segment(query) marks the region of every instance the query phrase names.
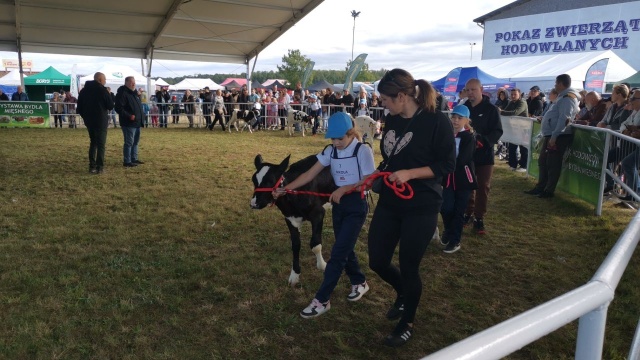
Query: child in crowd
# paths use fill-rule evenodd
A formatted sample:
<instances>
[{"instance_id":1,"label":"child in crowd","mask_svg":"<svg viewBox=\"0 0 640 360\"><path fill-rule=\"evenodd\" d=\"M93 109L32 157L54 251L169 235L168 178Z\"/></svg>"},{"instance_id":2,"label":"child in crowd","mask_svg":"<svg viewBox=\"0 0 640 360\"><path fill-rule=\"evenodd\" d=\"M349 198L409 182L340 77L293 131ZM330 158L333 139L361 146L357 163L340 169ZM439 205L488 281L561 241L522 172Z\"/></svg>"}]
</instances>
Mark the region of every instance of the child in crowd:
<instances>
[{"instance_id":1,"label":"child in crowd","mask_svg":"<svg viewBox=\"0 0 640 360\"><path fill-rule=\"evenodd\" d=\"M154 102L151 107L150 109L150 113L152 125L152 127L156 127L158 126L159 110L159 109L156 103Z\"/></svg>"},{"instance_id":2,"label":"child in crowd","mask_svg":"<svg viewBox=\"0 0 640 360\"><path fill-rule=\"evenodd\" d=\"M309 95L308 102L309 114L314 120L313 128L312 133L314 135L316 134L321 120L322 122L322 114L321 107L315 94Z\"/></svg>"},{"instance_id":3,"label":"child in crowd","mask_svg":"<svg viewBox=\"0 0 640 360\"><path fill-rule=\"evenodd\" d=\"M367 107L367 103L366 99L360 99L359 103L359 107L356 112L356 117L359 116L370 116L369 110Z\"/></svg>"},{"instance_id":4,"label":"child in crowd","mask_svg":"<svg viewBox=\"0 0 640 360\"><path fill-rule=\"evenodd\" d=\"M454 171L443 178L443 203L440 212L443 220L444 230L440 243L445 246L444 253L454 253L460 249L460 243L464 222L464 215L471 192L477 188L477 184L473 160L476 143L470 123L470 110L464 105L458 105L453 108L450 116L455 135L456 151L456 166Z\"/></svg>"},{"instance_id":5,"label":"child in crowd","mask_svg":"<svg viewBox=\"0 0 640 360\"><path fill-rule=\"evenodd\" d=\"M325 167L330 166L333 177L338 189L333 192L329 198L333 206L332 213L335 242L331 252L331 256L324 271L324 279L312 302L299 313L304 318L312 318L321 315L330 309L330 296L337 284L343 271L347 274L352 285L350 294L346 298L350 301L357 301L370 289L360 268L354 248L368 212L368 204L366 199L362 199L358 191L346 194L358 183L375 170L372 148L361 143L360 136L353 127L351 117L343 112L337 112L329 118L328 130L324 137L332 139L332 144L327 146L317 156L317 161L313 167L283 188L279 188L272 193L275 198L284 195L287 189L293 190L308 183L316 177Z\"/></svg>"}]
</instances>

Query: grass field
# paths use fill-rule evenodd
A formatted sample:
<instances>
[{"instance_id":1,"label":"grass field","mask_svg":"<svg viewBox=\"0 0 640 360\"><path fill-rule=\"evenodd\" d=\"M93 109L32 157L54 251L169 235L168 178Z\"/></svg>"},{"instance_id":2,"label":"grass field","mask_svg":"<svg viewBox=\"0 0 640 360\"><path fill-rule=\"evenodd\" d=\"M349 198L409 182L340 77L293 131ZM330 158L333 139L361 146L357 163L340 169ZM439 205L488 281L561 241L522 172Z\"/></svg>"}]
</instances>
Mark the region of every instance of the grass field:
<instances>
[{"instance_id":1,"label":"grass field","mask_svg":"<svg viewBox=\"0 0 640 360\"><path fill-rule=\"evenodd\" d=\"M496 168L486 225L489 234L479 237L466 230L459 253L445 255L438 244L431 244L422 263L424 290L416 321L416 334L409 344L397 350L384 347L380 341L395 325L383 317L394 297L391 289L366 267L367 222L356 247L372 289L359 303L348 303L349 282L344 276L333 295L331 311L317 319L304 320L297 314L313 297L322 278L307 244L310 226L304 225L301 286L293 288L286 286L292 260L288 232L277 209L249 210L254 156L259 153L269 162L279 162L289 153L295 161L320 150L328 142L320 137L290 138L280 131L232 134L194 129L143 129L139 158L147 163L132 169L122 167L122 132L109 129L105 173L98 176L88 174L88 136L84 129L0 129L0 359L418 359L588 282L634 213L606 204L603 217L595 217L592 206L560 193L554 200L542 200L521 194L534 183L520 174L509 172L503 162ZM627 353L638 319L640 265L633 258L609 308L604 359L624 359ZM511 355L509 359L573 359L577 326L575 322ZM327 259L333 241L330 217L325 218L324 254Z\"/></svg>"}]
</instances>

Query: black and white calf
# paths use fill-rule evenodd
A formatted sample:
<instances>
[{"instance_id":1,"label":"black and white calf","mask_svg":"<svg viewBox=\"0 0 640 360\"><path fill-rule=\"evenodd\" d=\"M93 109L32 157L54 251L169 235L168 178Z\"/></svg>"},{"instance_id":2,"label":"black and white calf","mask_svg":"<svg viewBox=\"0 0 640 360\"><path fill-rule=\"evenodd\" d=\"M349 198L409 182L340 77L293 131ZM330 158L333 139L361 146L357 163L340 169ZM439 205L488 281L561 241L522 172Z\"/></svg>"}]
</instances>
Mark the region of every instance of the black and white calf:
<instances>
[{"instance_id":1,"label":"black and white calf","mask_svg":"<svg viewBox=\"0 0 640 360\"><path fill-rule=\"evenodd\" d=\"M310 243L310 247L316 258L317 269L324 271L326 263L322 255L322 229L325 212L324 205L328 198L308 195L287 194L278 198L275 203L284 216L290 234L293 257L292 269L288 281L291 286L295 286L299 281L301 270L299 260L300 246L301 248L300 229L303 221L311 222L312 231ZM279 164L264 163L261 155L257 155L254 161L256 169L252 179L255 188L273 188L282 176L282 186L292 181L313 166L318 161L314 154L289 166L290 155ZM331 193L337 188L327 166L319 175L308 184L298 189L299 190L323 193ZM271 192L254 192L250 205L252 209L262 209L274 202Z\"/></svg>"},{"instance_id":2,"label":"black and white calf","mask_svg":"<svg viewBox=\"0 0 640 360\"><path fill-rule=\"evenodd\" d=\"M229 121L226 125L230 133L231 129L230 125L234 125L236 131L244 131L244 128L248 128L249 132L252 133L252 128L258 120L259 112L258 110L244 110L234 109L232 113Z\"/></svg>"},{"instance_id":3,"label":"black and white calf","mask_svg":"<svg viewBox=\"0 0 640 360\"><path fill-rule=\"evenodd\" d=\"M302 111L289 109L287 119L287 124L289 135L292 136L294 129L294 123L298 123L301 129L302 135L304 138L305 134L305 126L311 124L313 117Z\"/></svg>"}]
</instances>

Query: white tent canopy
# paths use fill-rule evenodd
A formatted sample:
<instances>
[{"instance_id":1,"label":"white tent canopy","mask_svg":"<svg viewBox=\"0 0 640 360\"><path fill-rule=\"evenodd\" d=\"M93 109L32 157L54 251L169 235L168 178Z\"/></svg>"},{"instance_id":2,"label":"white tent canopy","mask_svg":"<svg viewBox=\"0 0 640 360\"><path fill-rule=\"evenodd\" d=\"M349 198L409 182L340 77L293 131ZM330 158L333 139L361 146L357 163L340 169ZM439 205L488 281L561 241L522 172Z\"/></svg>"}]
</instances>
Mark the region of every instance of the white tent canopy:
<instances>
[{"instance_id":1,"label":"white tent canopy","mask_svg":"<svg viewBox=\"0 0 640 360\"><path fill-rule=\"evenodd\" d=\"M19 70L16 69L11 71L1 78L0 79L0 85L11 86L17 86L21 85L21 79L20 75Z\"/></svg>"},{"instance_id":2,"label":"white tent canopy","mask_svg":"<svg viewBox=\"0 0 640 360\"><path fill-rule=\"evenodd\" d=\"M192 78L186 78L178 83L174 85L170 85L169 88L171 90L200 90L206 87L209 87L209 89L214 91L217 90L225 90L224 86L219 85L210 79Z\"/></svg>"},{"instance_id":3,"label":"white tent canopy","mask_svg":"<svg viewBox=\"0 0 640 360\"><path fill-rule=\"evenodd\" d=\"M556 76L563 74L569 74L572 79L572 88L582 88L589 67L597 61L605 58L609 59L605 77L605 83L619 81L632 75L637 72L628 64L612 51L608 51L521 57L514 57L506 59L497 59L483 60L471 62L465 61L458 63L451 63L438 67L426 67L414 71L416 78L423 78L430 81L436 80L443 77L451 70L457 67L465 67L476 66L487 73L499 78L507 79L516 83L517 87L524 91L535 85L544 90L553 88Z\"/></svg>"},{"instance_id":4,"label":"white tent canopy","mask_svg":"<svg viewBox=\"0 0 640 360\"><path fill-rule=\"evenodd\" d=\"M95 72L100 72L106 75L106 86L111 88L114 93L120 85L124 85L125 78L129 76L134 76L136 83L136 87L141 87L146 89L147 85L147 78L127 65L113 65L107 64L88 75L80 78L80 86L84 86L85 82L93 79ZM154 81L152 80L151 88L154 89Z\"/></svg>"},{"instance_id":5,"label":"white tent canopy","mask_svg":"<svg viewBox=\"0 0 640 360\"><path fill-rule=\"evenodd\" d=\"M171 84L169 84L161 78L158 78L155 82L156 86L168 86Z\"/></svg>"}]
</instances>

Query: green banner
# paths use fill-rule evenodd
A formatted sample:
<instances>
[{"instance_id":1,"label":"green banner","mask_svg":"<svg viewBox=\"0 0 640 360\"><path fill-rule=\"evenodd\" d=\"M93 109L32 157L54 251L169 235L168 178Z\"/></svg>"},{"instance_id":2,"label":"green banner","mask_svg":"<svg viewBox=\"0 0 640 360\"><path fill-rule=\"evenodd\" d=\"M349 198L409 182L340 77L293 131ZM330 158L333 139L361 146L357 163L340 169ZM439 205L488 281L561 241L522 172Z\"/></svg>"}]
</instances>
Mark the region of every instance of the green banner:
<instances>
[{"instance_id":1,"label":"green banner","mask_svg":"<svg viewBox=\"0 0 640 360\"><path fill-rule=\"evenodd\" d=\"M601 195L600 190L599 192L604 152L606 134L604 132L592 131L586 129L574 128L574 137L571 145L567 150L564 156L563 167L560 179L558 185L559 188L597 206L598 199Z\"/></svg>"},{"instance_id":2,"label":"green banner","mask_svg":"<svg viewBox=\"0 0 640 360\"><path fill-rule=\"evenodd\" d=\"M302 83L302 88L305 89L308 81L310 77L311 73L312 70L315 64L316 63L312 61L311 60L304 71Z\"/></svg>"},{"instance_id":3,"label":"green banner","mask_svg":"<svg viewBox=\"0 0 640 360\"><path fill-rule=\"evenodd\" d=\"M346 79L342 90L347 90L351 91L353 84L353 82L356 78L364 66L367 55L369 55L364 53L359 55L356 59L353 60L347 72Z\"/></svg>"},{"instance_id":4,"label":"green banner","mask_svg":"<svg viewBox=\"0 0 640 360\"><path fill-rule=\"evenodd\" d=\"M567 150L564 156L562 172L558 184L558 188L592 204L596 206L601 195L600 188L606 133L579 128L574 128L574 137L572 143ZM539 178L538 160L543 137L540 132L541 125L535 121L533 128L531 140L530 163L528 174L534 177Z\"/></svg>"},{"instance_id":5,"label":"green banner","mask_svg":"<svg viewBox=\"0 0 640 360\"><path fill-rule=\"evenodd\" d=\"M25 127L48 128L50 127L50 111L48 103L44 102L0 102L0 127Z\"/></svg>"}]
</instances>

